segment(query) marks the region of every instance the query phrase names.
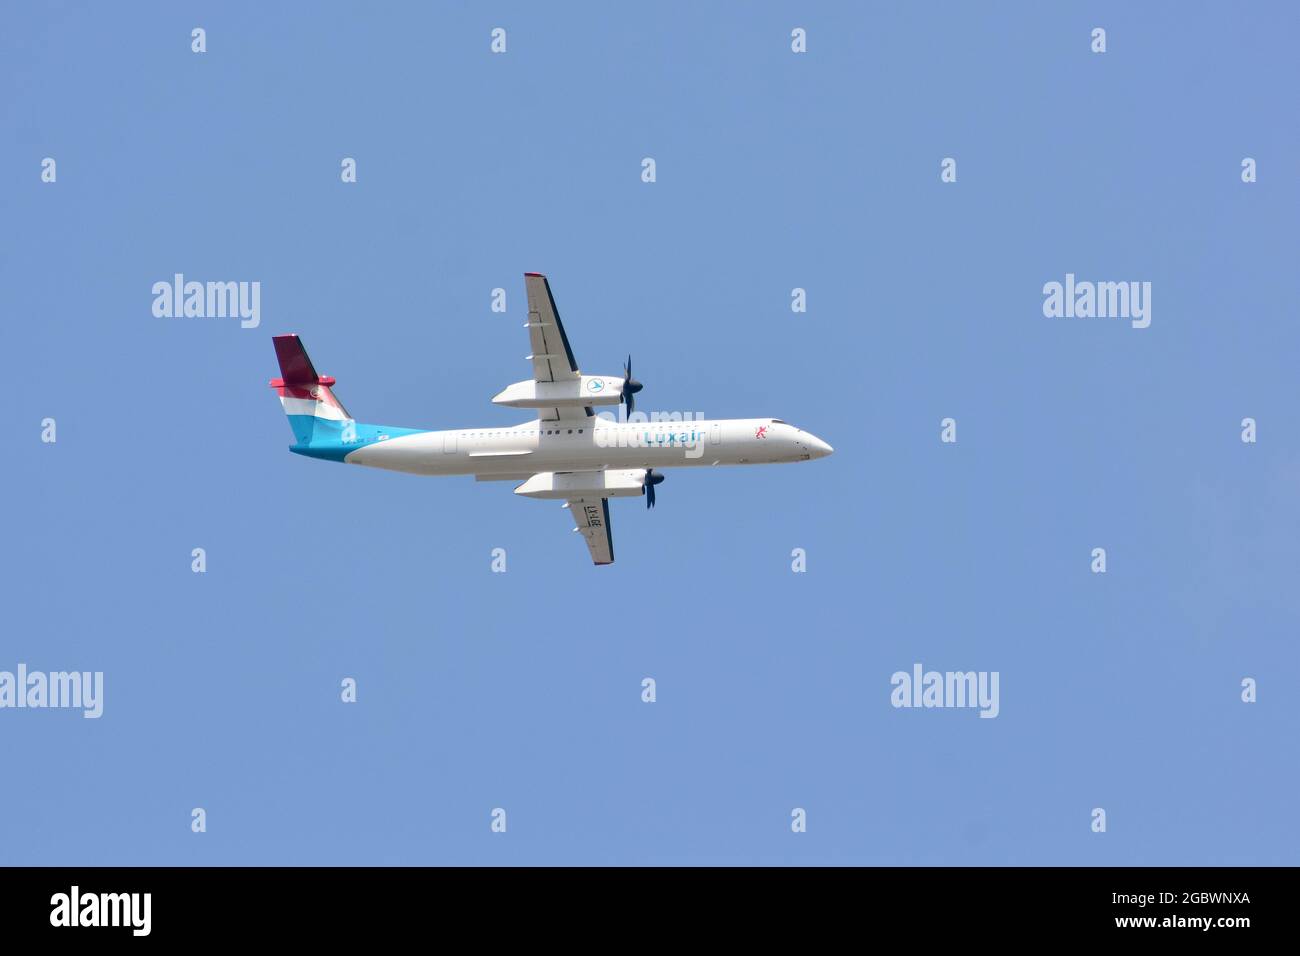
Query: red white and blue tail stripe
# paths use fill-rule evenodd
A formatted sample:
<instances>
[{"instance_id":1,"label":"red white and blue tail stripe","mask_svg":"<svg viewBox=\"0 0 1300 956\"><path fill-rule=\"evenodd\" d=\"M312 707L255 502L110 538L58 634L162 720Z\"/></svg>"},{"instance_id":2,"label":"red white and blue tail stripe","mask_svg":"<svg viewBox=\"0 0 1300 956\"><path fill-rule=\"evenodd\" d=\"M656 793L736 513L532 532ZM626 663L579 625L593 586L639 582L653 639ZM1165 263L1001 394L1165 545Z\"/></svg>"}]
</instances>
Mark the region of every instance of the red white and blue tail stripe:
<instances>
[{"instance_id":1,"label":"red white and blue tail stripe","mask_svg":"<svg viewBox=\"0 0 1300 956\"><path fill-rule=\"evenodd\" d=\"M276 390L295 437L294 452L312 457L341 461L350 453L376 441L414 433L420 430L360 424L355 422L333 393L334 377L318 374L297 334L273 336L273 341L282 377L270 380L270 386Z\"/></svg>"}]
</instances>

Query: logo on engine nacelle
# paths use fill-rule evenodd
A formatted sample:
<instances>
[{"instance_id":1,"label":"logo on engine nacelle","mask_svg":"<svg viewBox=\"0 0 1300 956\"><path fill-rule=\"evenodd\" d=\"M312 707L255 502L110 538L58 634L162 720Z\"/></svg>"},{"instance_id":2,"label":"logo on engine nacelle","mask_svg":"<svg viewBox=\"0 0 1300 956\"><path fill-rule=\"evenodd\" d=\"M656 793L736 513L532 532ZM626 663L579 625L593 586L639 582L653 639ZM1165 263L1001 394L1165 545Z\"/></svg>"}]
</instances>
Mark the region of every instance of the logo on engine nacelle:
<instances>
[{"instance_id":1,"label":"logo on engine nacelle","mask_svg":"<svg viewBox=\"0 0 1300 956\"><path fill-rule=\"evenodd\" d=\"M604 382L600 379L591 379L588 383L588 388L590 392L601 392L604 387Z\"/></svg>"}]
</instances>

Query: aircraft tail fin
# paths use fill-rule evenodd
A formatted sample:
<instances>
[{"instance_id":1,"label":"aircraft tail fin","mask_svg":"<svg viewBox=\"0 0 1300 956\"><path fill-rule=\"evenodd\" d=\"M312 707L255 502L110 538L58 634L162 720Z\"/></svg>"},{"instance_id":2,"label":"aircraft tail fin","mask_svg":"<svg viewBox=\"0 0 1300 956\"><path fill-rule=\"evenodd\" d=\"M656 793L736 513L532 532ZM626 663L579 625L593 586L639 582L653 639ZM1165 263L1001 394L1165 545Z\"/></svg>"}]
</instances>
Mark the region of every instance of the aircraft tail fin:
<instances>
[{"instance_id":1,"label":"aircraft tail fin","mask_svg":"<svg viewBox=\"0 0 1300 956\"><path fill-rule=\"evenodd\" d=\"M270 386L277 391L298 446L309 446L315 441L338 441L349 428L355 428L354 421L332 392L335 378L318 374L297 334L273 336L273 341L282 377L270 380Z\"/></svg>"}]
</instances>

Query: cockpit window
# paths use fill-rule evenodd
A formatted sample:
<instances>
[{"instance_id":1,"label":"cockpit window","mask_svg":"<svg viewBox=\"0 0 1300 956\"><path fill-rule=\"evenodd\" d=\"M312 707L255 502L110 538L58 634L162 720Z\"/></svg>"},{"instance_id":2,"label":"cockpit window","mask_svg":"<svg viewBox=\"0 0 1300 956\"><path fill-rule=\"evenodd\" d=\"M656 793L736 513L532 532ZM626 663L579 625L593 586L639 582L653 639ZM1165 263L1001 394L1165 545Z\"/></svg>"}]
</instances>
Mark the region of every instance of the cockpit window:
<instances>
[{"instance_id":1,"label":"cockpit window","mask_svg":"<svg viewBox=\"0 0 1300 956\"><path fill-rule=\"evenodd\" d=\"M773 419L771 420L773 424L788 424L782 420L777 419Z\"/></svg>"}]
</instances>

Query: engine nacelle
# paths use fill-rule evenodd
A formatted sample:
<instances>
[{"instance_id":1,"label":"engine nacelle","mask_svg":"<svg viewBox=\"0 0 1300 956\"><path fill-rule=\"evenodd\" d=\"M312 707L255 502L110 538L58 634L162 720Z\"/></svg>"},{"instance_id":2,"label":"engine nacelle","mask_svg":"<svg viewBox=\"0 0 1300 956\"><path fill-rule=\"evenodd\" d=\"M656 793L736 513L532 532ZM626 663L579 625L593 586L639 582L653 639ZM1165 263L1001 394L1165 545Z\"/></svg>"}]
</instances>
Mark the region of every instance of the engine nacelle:
<instances>
[{"instance_id":1,"label":"engine nacelle","mask_svg":"<svg viewBox=\"0 0 1300 956\"><path fill-rule=\"evenodd\" d=\"M622 378L582 375L579 379L557 382L539 382L529 380L513 383L491 399L495 404L523 408L566 407L604 405L615 405L621 403Z\"/></svg>"},{"instance_id":2,"label":"engine nacelle","mask_svg":"<svg viewBox=\"0 0 1300 956\"><path fill-rule=\"evenodd\" d=\"M539 499L568 499L588 497L628 497L642 495L647 469L627 470L609 470L601 472L562 473L542 472L534 475L514 489L515 494Z\"/></svg>"}]
</instances>

